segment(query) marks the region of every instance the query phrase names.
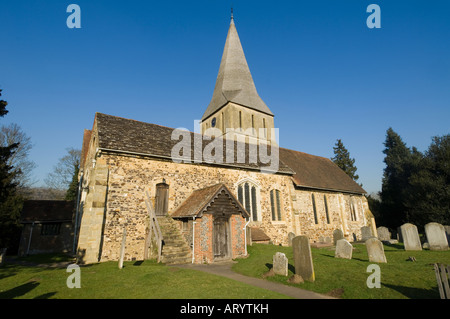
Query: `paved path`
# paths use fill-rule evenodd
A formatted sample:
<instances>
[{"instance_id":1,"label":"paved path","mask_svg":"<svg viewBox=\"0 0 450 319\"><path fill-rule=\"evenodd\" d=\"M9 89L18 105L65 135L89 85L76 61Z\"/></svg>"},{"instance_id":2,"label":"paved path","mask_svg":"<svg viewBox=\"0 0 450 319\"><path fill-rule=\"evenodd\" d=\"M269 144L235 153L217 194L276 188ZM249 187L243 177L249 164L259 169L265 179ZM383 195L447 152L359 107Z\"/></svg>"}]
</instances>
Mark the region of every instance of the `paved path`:
<instances>
[{"instance_id":1,"label":"paved path","mask_svg":"<svg viewBox=\"0 0 450 319\"><path fill-rule=\"evenodd\" d=\"M173 267L192 269L202 271L236 280L250 285L280 293L296 299L333 299L332 297L320 294L310 291L286 285L272 282L267 280L250 277L239 274L231 270L232 262L220 262L222 263L205 264L187 264L173 265Z\"/></svg>"}]
</instances>

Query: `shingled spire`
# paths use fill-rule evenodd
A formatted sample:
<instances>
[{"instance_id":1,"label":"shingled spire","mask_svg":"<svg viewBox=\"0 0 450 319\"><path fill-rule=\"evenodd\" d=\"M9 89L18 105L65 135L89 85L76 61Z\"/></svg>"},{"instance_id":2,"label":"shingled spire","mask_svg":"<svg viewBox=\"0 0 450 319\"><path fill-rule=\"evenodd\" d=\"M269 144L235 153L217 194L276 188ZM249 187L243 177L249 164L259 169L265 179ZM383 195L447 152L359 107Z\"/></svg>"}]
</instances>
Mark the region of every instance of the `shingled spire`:
<instances>
[{"instance_id":1,"label":"shingled spire","mask_svg":"<svg viewBox=\"0 0 450 319\"><path fill-rule=\"evenodd\" d=\"M202 121L205 120L216 112L229 102L232 102L272 116L273 114L258 94L251 75L244 53L235 25L234 20L232 15L229 29L217 78L215 87L211 101L207 109L202 117Z\"/></svg>"}]
</instances>

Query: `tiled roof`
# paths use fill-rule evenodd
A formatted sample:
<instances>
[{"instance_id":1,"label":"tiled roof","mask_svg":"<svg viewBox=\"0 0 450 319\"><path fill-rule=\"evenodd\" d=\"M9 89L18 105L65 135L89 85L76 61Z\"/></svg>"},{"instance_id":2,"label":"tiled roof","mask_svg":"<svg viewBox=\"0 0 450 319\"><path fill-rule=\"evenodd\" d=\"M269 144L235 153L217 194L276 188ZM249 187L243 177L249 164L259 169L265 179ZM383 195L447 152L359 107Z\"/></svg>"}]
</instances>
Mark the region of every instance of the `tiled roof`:
<instances>
[{"instance_id":1,"label":"tiled roof","mask_svg":"<svg viewBox=\"0 0 450 319\"><path fill-rule=\"evenodd\" d=\"M113 116L100 113L96 113L96 122L98 133L98 140L99 148L104 151L119 152L155 157L163 159L172 160L172 149L182 140L178 135L172 140L172 134L175 129L158 125ZM296 186L300 187L362 194L366 191L329 159L279 147L279 167L277 173L291 175ZM237 152L233 152L236 160L232 163L217 163L210 161L195 162L194 138L201 141L203 150L211 141L202 139L202 135L185 131L191 142L190 157L184 157L191 163L196 163L202 165L215 165L252 170L261 170L271 165L260 162L254 163L249 159L249 145L245 144L245 163L237 163ZM226 159L226 144L224 140L223 154L222 158ZM268 151L270 155L270 146Z\"/></svg>"},{"instance_id":2,"label":"tiled roof","mask_svg":"<svg viewBox=\"0 0 450 319\"><path fill-rule=\"evenodd\" d=\"M50 200L26 200L24 203L21 215L21 222L24 223L36 221L42 221L46 222L55 221L71 221L75 210L75 205L74 201Z\"/></svg>"},{"instance_id":3,"label":"tiled roof","mask_svg":"<svg viewBox=\"0 0 450 319\"><path fill-rule=\"evenodd\" d=\"M119 151L162 158L172 160L172 151L177 144L181 141L181 137L175 136L172 140L172 135L175 129L162 126L113 116L100 113L96 113L96 118L98 133L98 138L99 148L104 150ZM200 164L215 165L221 165L236 168L242 168L256 170L266 169L270 168L270 163L262 163L257 156L257 163L250 158L249 144L245 144L245 160L242 164L237 161L237 142L235 142L234 153L234 161L231 163L226 163L226 157L227 147L224 139L223 144L223 156L218 157L223 159L223 163L218 163L204 158ZM196 160L194 139L201 141L201 150L203 150L212 142L209 140L204 140L200 134L184 131L190 137L190 156L178 159L188 160L191 164ZM292 170L280 161L278 167L277 173L286 174L293 174ZM270 147L268 147L268 154L270 154ZM201 152L207 154L209 152Z\"/></svg>"},{"instance_id":4,"label":"tiled roof","mask_svg":"<svg viewBox=\"0 0 450 319\"><path fill-rule=\"evenodd\" d=\"M201 216L221 193L227 194L231 200L237 211L244 215L244 217L249 217L249 215L242 206L225 185L220 183L201 189L193 191L192 193L171 215L172 218L201 217Z\"/></svg>"},{"instance_id":5,"label":"tiled roof","mask_svg":"<svg viewBox=\"0 0 450 319\"><path fill-rule=\"evenodd\" d=\"M283 148L279 149L281 160L296 172L295 173L292 178L296 186L300 187L321 189L326 190L340 191L360 194L367 193L364 189L352 179L341 169L337 165L327 158L316 156L301 152Z\"/></svg>"}]
</instances>

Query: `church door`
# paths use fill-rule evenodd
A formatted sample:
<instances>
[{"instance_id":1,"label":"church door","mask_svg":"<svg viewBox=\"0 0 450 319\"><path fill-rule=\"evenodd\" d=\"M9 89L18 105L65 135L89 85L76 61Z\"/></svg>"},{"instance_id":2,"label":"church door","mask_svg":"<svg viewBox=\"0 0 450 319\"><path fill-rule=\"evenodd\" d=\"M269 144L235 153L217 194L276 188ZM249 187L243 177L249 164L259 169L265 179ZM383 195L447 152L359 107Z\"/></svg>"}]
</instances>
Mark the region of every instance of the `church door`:
<instances>
[{"instance_id":1,"label":"church door","mask_svg":"<svg viewBox=\"0 0 450 319\"><path fill-rule=\"evenodd\" d=\"M168 212L168 199L169 185L165 183L161 183L156 185L155 211L157 217L158 216L166 216Z\"/></svg>"},{"instance_id":2,"label":"church door","mask_svg":"<svg viewBox=\"0 0 450 319\"><path fill-rule=\"evenodd\" d=\"M229 239L230 239L229 232L229 218L223 217L215 217L213 224L214 224L213 231L213 251L215 260L226 259L230 258Z\"/></svg>"}]
</instances>

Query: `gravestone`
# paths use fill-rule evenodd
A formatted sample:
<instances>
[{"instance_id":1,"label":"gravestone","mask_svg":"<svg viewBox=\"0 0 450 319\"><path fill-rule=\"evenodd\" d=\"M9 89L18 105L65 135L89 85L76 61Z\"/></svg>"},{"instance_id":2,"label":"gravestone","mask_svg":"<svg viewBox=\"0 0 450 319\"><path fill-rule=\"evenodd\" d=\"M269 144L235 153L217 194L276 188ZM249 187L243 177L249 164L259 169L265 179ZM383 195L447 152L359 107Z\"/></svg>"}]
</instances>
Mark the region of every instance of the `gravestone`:
<instances>
[{"instance_id":1,"label":"gravestone","mask_svg":"<svg viewBox=\"0 0 450 319\"><path fill-rule=\"evenodd\" d=\"M7 248L0 248L0 265L3 264L5 259Z\"/></svg>"},{"instance_id":2,"label":"gravestone","mask_svg":"<svg viewBox=\"0 0 450 319\"><path fill-rule=\"evenodd\" d=\"M352 257L353 246L345 239L341 239L337 241L336 246L335 254L335 258L338 258L351 259Z\"/></svg>"},{"instance_id":3,"label":"gravestone","mask_svg":"<svg viewBox=\"0 0 450 319\"><path fill-rule=\"evenodd\" d=\"M431 222L425 225L425 231L430 250L448 250L448 244L444 226L438 223L432 222Z\"/></svg>"},{"instance_id":4,"label":"gravestone","mask_svg":"<svg viewBox=\"0 0 450 319\"><path fill-rule=\"evenodd\" d=\"M295 233L291 232L288 234L288 240L289 246L292 246L292 241L294 237L295 239L296 234L295 236Z\"/></svg>"},{"instance_id":5,"label":"gravestone","mask_svg":"<svg viewBox=\"0 0 450 319\"><path fill-rule=\"evenodd\" d=\"M387 261L384 252L383 243L382 245L381 241L374 237L368 239L365 243L370 263L371 262L382 263L386 263Z\"/></svg>"},{"instance_id":6,"label":"gravestone","mask_svg":"<svg viewBox=\"0 0 450 319\"><path fill-rule=\"evenodd\" d=\"M403 241L405 250L422 250L422 248L417 228L415 225L409 223L405 223L400 227L401 237Z\"/></svg>"},{"instance_id":7,"label":"gravestone","mask_svg":"<svg viewBox=\"0 0 450 319\"><path fill-rule=\"evenodd\" d=\"M344 239L344 235L342 230L338 229L335 229L333 232L333 241L334 245L336 245L338 240L343 239Z\"/></svg>"},{"instance_id":8,"label":"gravestone","mask_svg":"<svg viewBox=\"0 0 450 319\"><path fill-rule=\"evenodd\" d=\"M273 256L273 267L274 273L279 275L288 276L288 259L284 253L278 252Z\"/></svg>"},{"instance_id":9,"label":"gravestone","mask_svg":"<svg viewBox=\"0 0 450 319\"><path fill-rule=\"evenodd\" d=\"M389 241L391 238L391 234L388 229L388 228L382 226L377 228L378 239L381 241Z\"/></svg>"},{"instance_id":10,"label":"gravestone","mask_svg":"<svg viewBox=\"0 0 450 319\"><path fill-rule=\"evenodd\" d=\"M447 241L450 246L450 226L448 225L444 225L445 233L446 231Z\"/></svg>"},{"instance_id":11,"label":"gravestone","mask_svg":"<svg viewBox=\"0 0 450 319\"><path fill-rule=\"evenodd\" d=\"M308 236L297 236L292 241L294 260L295 269L295 273L300 276L306 281L309 281L313 282L315 279L314 269L313 264L310 244Z\"/></svg>"},{"instance_id":12,"label":"gravestone","mask_svg":"<svg viewBox=\"0 0 450 319\"><path fill-rule=\"evenodd\" d=\"M373 236L371 229L369 226L363 226L362 228L361 226L361 231L362 241L365 241Z\"/></svg>"}]
</instances>

